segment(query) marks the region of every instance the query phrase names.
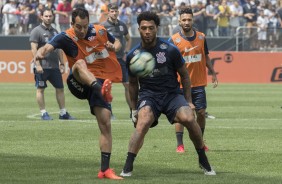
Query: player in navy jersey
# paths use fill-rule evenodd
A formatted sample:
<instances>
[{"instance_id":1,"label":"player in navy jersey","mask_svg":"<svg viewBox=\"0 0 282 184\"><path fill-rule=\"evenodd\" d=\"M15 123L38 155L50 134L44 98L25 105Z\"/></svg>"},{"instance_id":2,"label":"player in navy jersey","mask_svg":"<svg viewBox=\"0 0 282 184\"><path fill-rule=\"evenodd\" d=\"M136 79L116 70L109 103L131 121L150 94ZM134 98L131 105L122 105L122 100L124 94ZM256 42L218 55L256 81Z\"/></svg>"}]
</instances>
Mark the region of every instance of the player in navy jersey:
<instances>
[{"instance_id":1,"label":"player in navy jersey","mask_svg":"<svg viewBox=\"0 0 282 184\"><path fill-rule=\"evenodd\" d=\"M144 51L149 52L155 57L156 65L152 73L142 79L135 76L129 71L129 89L131 101L132 115L132 119L135 129L130 139L126 161L120 176L131 176L133 169L133 163L137 155L143 144L144 138L150 127L156 126L161 113L165 114L170 123L179 122L188 130L191 139L199 156L199 164L206 175L215 175L215 172L210 165L204 150L204 145L199 125L197 124L192 110L190 106L192 102L191 102L190 79L180 52L175 46L161 39L156 36L160 20L158 16L155 13L146 11L139 14L137 20L139 27L138 29L141 37L141 43L131 50L127 57L126 62L128 67L131 59L138 53ZM183 92L181 92L179 83L177 79L177 73L180 75L183 88Z\"/></svg>"}]
</instances>

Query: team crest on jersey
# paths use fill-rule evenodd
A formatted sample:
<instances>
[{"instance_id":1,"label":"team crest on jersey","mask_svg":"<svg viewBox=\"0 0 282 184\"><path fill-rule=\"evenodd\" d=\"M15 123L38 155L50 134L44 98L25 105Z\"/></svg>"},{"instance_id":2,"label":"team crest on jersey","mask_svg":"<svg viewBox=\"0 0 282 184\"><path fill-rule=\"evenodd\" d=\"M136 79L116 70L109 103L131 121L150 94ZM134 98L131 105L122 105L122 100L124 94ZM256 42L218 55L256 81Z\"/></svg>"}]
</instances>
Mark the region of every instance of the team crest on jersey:
<instances>
[{"instance_id":1,"label":"team crest on jersey","mask_svg":"<svg viewBox=\"0 0 282 184\"><path fill-rule=\"evenodd\" d=\"M105 31L101 29L101 30L98 31L98 32L102 37L104 35Z\"/></svg>"},{"instance_id":2,"label":"team crest on jersey","mask_svg":"<svg viewBox=\"0 0 282 184\"><path fill-rule=\"evenodd\" d=\"M175 41L176 43L180 43L181 42L181 38L176 38Z\"/></svg>"},{"instance_id":3,"label":"team crest on jersey","mask_svg":"<svg viewBox=\"0 0 282 184\"><path fill-rule=\"evenodd\" d=\"M160 52L156 54L157 57L157 61L158 63L162 63L166 62L165 52Z\"/></svg>"},{"instance_id":4,"label":"team crest on jersey","mask_svg":"<svg viewBox=\"0 0 282 184\"><path fill-rule=\"evenodd\" d=\"M197 37L201 40L204 39L202 35L200 35Z\"/></svg>"},{"instance_id":5,"label":"team crest on jersey","mask_svg":"<svg viewBox=\"0 0 282 184\"><path fill-rule=\"evenodd\" d=\"M88 39L90 41L94 40L95 38L95 36L89 36Z\"/></svg>"},{"instance_id":6,"label":"team crest on jersey","mask_svg":"<svg viewBox=\"0 0 282 184\"><path fill-rule=\"evenodd\" d=\"M163 42L160 46L161 49L167 49L168 47L168 45L164 43Z\"/></svg>"},{"instance_id":7,"label":"team crest on jersey","mask_svg":"<svg viewBox=\"0 0 282 184\"><path fill-rule=\"evenodd\" d=\"M133 55L138 55L136 54L140 53L140 50L136 49L133 53Z\"/></svg>"},{"instance_id":8,"label":"team crest on jersey","mask_svg":"<svg viewBox=\"0 0 282 184\"><path fill-rule=\"evenodd\" d=\"M96 33L96 31L94 27L93 27L91 31L92 34Z\"/></svg>"},{"instance_id":9,"label":"team crest on jersey","mask_svg":"<svg viewBox=\"0 0 282 184\"><path fill-rule=\"evenodd\" d=\"M120 31L124 31L124 28L121 24L119 27Z\"/></svg>"}]
</instances>

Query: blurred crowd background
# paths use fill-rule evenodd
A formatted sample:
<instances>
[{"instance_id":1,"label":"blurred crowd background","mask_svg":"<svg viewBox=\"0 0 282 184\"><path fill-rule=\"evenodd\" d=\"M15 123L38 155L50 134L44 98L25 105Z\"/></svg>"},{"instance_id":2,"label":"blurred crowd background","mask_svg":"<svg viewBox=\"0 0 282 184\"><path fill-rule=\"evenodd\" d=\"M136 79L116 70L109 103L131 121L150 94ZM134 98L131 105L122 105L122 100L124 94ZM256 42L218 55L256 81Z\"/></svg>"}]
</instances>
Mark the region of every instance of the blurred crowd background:
<instances>
[{"instance_id":1,"label":"blurred crowd background","mask_svg":"<svg viewBox=\"0 0 282 184\"><path fill-rule=\"evenodd\" d=\"M70 25L71 17L71 11L76 8L81 7L87 9L90 15L90 23L99 24L107 19L108 3L117 3L119 7L119 19L127 24L131 36L139 36L138 27L136 19L139 13L148 10L156 12L161 17L161 23L159 31L159 36L166 37L172 35L173 30L178 24L178 9L188 6L192 8L194 13L194 27L200 31L206 34L207 37L230 37L243 36L254 40L253 50L262 50L268 48L282 47L282 0L0 0L0 35L29 35L30 31L40 23L40 14L43 9L47 7L53 10L55 14L54 27L59 31L65 31Z\"/></svg>"}]
</instances>

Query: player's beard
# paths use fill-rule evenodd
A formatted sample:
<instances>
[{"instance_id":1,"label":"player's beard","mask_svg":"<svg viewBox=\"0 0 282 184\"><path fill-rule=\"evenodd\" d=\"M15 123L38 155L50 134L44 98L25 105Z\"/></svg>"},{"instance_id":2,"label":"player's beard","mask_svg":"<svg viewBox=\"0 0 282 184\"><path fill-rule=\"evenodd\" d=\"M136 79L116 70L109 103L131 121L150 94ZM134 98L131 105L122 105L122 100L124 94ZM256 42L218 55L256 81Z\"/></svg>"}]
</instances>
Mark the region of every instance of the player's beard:
<instances>
[{"instance_id":1,"label":"player's beard","mask_svg":"<svg viewBox=\"0 0 282 184\"><path fill-rule=\"evenodd\" d=\"M152 37L149 39L147 39L143 37L141 37L143 43L145 47L150 47L154 46L155 40L156 42L156 37Z\"/></svg>"},{"instance_id":2,"label":"player's beard","mask_svg":"<svg viewBox=\"0 0 282 184\"><path fill-rule=\"evenodd\" d=\"M50 27L52 23L52 21L43 21L43 23L46 27Z\"/></svg>"},{"instance_id":3,"label":"player's beard","mask_svg":"<svg viewBox=\"0 0 282 184\"><path fill-rule=\"evenodd\" d=\"M192 27L186 27L182 26L182 28L185 33L189 33L191 31Z\"/></svg>"}]
</instances>

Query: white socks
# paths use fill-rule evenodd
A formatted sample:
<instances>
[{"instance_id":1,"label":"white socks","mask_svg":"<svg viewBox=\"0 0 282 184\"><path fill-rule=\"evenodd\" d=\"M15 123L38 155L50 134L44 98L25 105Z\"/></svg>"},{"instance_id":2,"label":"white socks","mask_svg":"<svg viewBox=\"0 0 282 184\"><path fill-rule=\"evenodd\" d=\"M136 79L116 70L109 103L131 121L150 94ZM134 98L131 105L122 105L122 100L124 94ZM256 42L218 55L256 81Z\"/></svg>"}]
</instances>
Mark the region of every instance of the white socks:
<instances>
[{"instance_id":1,"label":"white socks","mask_svg":"<svg viewBox=\"0 0 282 184\"><path fill-rule=\"evenodd\" d=\"M66 115L66 111L67 112L65 108L61 109L60 110L60 114L62 117L65 113Z\"/></svg>"},{"instance_id":2,"label":"white socks","mask_svg":"<svg viewBox=\"0 0 282 184\"><path fill-rule=\"evenodd\" d=\"M41 109L43 110L40 110L42 117L43 115L43 114L47 112L45 109Z\"/></svg>"}]
</instances>

